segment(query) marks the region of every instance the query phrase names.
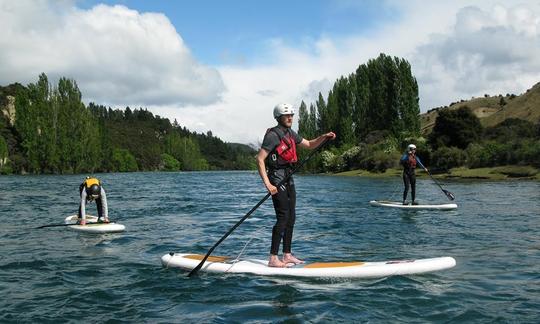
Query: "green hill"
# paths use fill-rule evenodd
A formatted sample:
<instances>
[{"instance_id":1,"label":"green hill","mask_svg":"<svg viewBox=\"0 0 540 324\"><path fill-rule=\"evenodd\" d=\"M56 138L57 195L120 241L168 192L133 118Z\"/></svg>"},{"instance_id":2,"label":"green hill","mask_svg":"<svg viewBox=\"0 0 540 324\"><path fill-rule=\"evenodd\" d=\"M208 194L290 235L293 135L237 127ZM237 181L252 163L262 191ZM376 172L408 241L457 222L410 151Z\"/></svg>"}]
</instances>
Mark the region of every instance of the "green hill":
<instances>
[{"instance_id":1,"label":"green hill","mask_svg":"<svg viewBox=\"0 0 540 324\"><path fill-rule=\"evenodd\" d=\"M486 95L480 98L474 98L453 103L445 107L440 107L432 109L425 113L420 115L421 119L421 131L424 136L430 133L434 125L440 109L449 109L453 110L466 106L477 116L484 127L494 126L509 118L517 118L526 120L536 124L540 122L540 83L538 83L522 94L517 96L512 94L493 96Z\"/></svg>"}]
</instances>

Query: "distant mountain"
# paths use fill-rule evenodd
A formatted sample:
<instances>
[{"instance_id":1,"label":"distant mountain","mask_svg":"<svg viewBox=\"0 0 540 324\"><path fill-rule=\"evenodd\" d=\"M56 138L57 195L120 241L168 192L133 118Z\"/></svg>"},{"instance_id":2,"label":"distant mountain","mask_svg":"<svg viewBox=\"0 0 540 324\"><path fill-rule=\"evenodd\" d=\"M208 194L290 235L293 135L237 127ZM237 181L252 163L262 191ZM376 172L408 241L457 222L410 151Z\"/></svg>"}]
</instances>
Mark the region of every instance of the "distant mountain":
<instances>
[{"instance_id":1,"label":"distant mountain","mask_svg":"<svg viewBox=\"0 0 540 324\"><path fill-rule=\"evenodd\" d=\"M540 123L540 82L524 93L520 95L508 94L504 95L492 96L486 95L480 98L474 98L453 103L446 107L440 107L432 109L425 113L420 115L421 119L421 131L424 136L430 133L435 124L438 114L441 109L457 109L464 106L468 106L478 118L484 127L494 126L509 118L517 118L526 120L535 123Z\"/></svg>"}]
</instances>

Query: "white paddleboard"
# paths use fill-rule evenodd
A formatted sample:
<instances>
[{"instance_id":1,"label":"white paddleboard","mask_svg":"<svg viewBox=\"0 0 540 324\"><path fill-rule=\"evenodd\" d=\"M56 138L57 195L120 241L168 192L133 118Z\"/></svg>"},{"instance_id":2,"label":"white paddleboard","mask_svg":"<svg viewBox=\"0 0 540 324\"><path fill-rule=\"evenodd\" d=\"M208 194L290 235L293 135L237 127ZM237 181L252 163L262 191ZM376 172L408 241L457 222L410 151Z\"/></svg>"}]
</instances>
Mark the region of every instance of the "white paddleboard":
<instances>
[{"instance_id":1,"label":"white paddleboard","mask_svg":"<svg viewBox=\"0 0 540 324\"><path fill-rule=\"evenodd\" d=\"M441 210L448 210L457 209L458 205L453 203L445 204L425 204L413 205L409 204L404 206L403 203L399 202L379 200L373 200L369 202L371 206L382 207L386 207L402 209L413 209L420 210L424 209Z\"/></svg>"},{"instance_id":2,"label":"white paddleboard","mask_svg":"<svg viewBox=\"0 0 540 324\"><path fill-rule=\"evenodd\" d=\"M77 223L78 215L72 215L65 218L65 224L75 224L67 227L73 230L89 233L109 233L122 232L126 229L124 225L112 222L108 223L97 223L97 216L86 215L86 220L87 224L83 226L84 225L76 225Z\"/></svg>"},{"instance_id":3,"label":"white paddleboard","mask_svg":"<svg viewBox=\"0 0 540 324\"><path fill-rule=\"evenodd\" d=\"M210 256L206 261L200 270L201 271L213 273L247 273L260 275L279 276L308 277L335 278L376 278L397 275L404 275L424 273L446 269L454 267L456 263L455 259L451 257L442 257L425 259L407 260L400 260L377 262L326 262L307 263L287 268L282 268L268 267L268 260L245 259L234 262L232 258L217 256ZM163 256L161 260L164 267L171 267L191 270L197 266L205 255L177 253L170 253Z\"/></svg>"}]
</instances>

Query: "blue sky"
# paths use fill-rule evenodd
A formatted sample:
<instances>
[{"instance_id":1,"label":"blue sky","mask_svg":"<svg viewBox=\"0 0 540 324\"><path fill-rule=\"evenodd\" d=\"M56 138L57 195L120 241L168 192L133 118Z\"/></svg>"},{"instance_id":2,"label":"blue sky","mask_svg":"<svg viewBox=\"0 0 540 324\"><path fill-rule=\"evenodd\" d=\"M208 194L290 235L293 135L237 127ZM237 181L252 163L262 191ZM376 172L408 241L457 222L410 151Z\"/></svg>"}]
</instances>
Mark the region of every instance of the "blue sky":
<instances>
[{"instance_id":1,"label":"blue sky","mask_svg":"<svg viewBox=\"0 0 540 324\"><path fill-rule=\"evenodd\" d=\"M323 35L330 37L343 37L349 35L358 35L370 32L390 21L399 19L399 12L393 7L386 5L384 1L352 1L344 0L284 1L280 0L272 1L211 1L205 0L197 1L145 0L113 1L97 1L79 0L80 7L88 9L100 3L112 5L123 5L141 12L156 12L165 13L194 54L202 63L214 65L243 63L253 64L272 59L265 55L268 39L278 38L289 44L304 44Z\"/></svg>"},{"instance_id":2,"label":"blue sky","mask_svg":"<svg viewBox=\"0 0 540 324\"><path fill-rule=\"evenodd\" d=\"M488 94L522 93L540 81L540 2L529 0L442 0L436 1L412 0L356 1L352 0L302 1L222 1L35 0L0 0L0 84L35 82L39 74L45 72L53 84L62 76L77 80L85 103L93 102L120 109L141 107L178 122L192 131L205 132L209 130L225 141L258 144L267 128L273 126L272 109L277 103L286 102L298 107L301 102L313 103L320 92L325 98L336 79L354 72L358 66L383 53L408 60L418 82L421 111Z\"/></svg>"}]
</instances>

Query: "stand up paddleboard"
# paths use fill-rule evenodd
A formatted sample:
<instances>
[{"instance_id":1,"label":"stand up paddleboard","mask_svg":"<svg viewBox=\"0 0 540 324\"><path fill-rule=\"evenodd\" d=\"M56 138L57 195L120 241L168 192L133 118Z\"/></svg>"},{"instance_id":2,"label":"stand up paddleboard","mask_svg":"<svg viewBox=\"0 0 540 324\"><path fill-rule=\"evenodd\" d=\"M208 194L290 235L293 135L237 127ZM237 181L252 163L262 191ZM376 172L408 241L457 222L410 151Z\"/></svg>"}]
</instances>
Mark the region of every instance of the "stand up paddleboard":
<instances>
[{"instance_id":1,"label":"stand up paddleboard","mask_svg":"<svg viewBox=\"0 0 540 324\"><path fill-rule=\"evenodd\" d=\"M403 205L403 203L399 202L379 200L373 200L369 202L371 206L382 207L386 207L402 209L425 210L450 210L457 209L457 204L452 203L446 204L429 204L413 205L407 204L409 205Z\"/></svg>"},{"instance_id":2,"label":"stand up paddleboard","mask_svg":"<svg viewBox=\"0 0 540 324\"><path fill-rule=\"evenodd\" d=\"M97 223L98 218L96 216L86 215L86 220L87 224L83 226L81 225L76 225L77 223L78 215L72 215L65 218L65 224L75 224L67 227L71 228L70 229L82 232L89 233L99 233L97 234L108 233L122 232L126 229L124 225L112 222L108 223Z\"/></svg>"},{"instance_id":3,"label":"stand up paddleboard","mask_svg":"<svg viewBox=\"0 0 540 324\"><path fill-rule=\"evenodd\" d=\"M309 277L334 278L376 278L397 275L404 275L424 273L452 268L457 264L453 257L445 257L411 260L401 260L377 262L325 262L308 263L285 268L268 267L268 260L246 259L236 261L232 258L217 256L210 256L200 270L212 273L247 273L259 275L276 276ZM203 259L205 255L176 253L165 254L161 259L163 266L191 270L197 266Z\"/></svg>"}]
</instances>

